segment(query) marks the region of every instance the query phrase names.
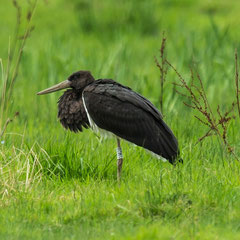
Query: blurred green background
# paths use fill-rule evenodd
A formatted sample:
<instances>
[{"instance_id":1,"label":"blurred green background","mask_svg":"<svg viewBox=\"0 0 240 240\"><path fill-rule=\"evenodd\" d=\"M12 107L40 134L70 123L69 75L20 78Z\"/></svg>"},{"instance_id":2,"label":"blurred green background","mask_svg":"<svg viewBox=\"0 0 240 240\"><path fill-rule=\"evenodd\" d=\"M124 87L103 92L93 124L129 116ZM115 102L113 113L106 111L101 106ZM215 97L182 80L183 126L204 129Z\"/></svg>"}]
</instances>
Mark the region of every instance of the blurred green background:
<instances>
[{"instance_id":1,"label":"blurred green background","mask_svg":"<svg viewBox=\"0 0 240 240\"><path fill-rule=\"evenodd\" d=\"M35 97L34 93L40 89L64 79L73 72L80 69L89 69L96 78L112 78L144 94L157 105L159 93L159 74L154 62L154 56L158 56L163 30L167 38L167 56L173 65L184 75L189 73L189 66L193 60L198 66L201 74L211 91L217 91L218 95L210 94L210 98L225 102L228 98L221 99L222 94L231 96L231 91L226 93L225 89L233 77L234 55L234 49L239 47L239 19L238 14L240 7L239 1L193 1L189 0L179 1L121 1L117 3L107 0L102 2L96 1L57 1L39 1L38 7L33 20L35 28L24 50L23 60L21 64L19 77L15 91L17 98L15 108L22 108L21 103L24 103L24 109L20 112L25 112L34 103L37 107L40 100ZM16 9L12 7L11 1L2 1L0 12L2 23L0 27L2 33L0 41L0 54L6 67L9 40L14 38L14 24L16 20ZM165 91L165 108L174 111L171 101L175 103L171 93ZM171 82L176 80L176 74L169 72L167 85L171 86ZM24 10L27 11L27 1L22 1L25 6ZM25 20L24 13L21 19ZM23 101L27 97L29 101Z\"/></svg>"},{"instance_id":2,"label":"blurred green background","mask_svg":"<svg viewBox=\"0 0 240 240\"><path fill-rule=\"evenodd\" d=\"M195 111L183 105L184 98L175 92L172 83L179 81L174 71L169 68L164 88L163 105L164 118L177 137L184 163L174 168L170 164L160 162L142 149L123 142L124 162L122 183L120 187L116 182L115 141L111 139L101 141L89 130L76 134L64 130L57 120L57 101L62 92L43 96L36 96L37 92L65 79L73 72L80 70L90 70L95 78L111 78L131 88L145 96L159 108L160 86L159 69L155 66L154 55L159 59L159 51L164 31L167 39L165 51L167 58L178 70L188 82L190 78L190 67L193 62L200 73L209 101L215 114L218 104L223 111L228 110L235 99L235 74L234 57L235 49L240 50L240 17L240 0L159 0L145 1L141 0L123 1L106 0L102 1L92 0L39 0L32 22L35 28L31 33L24 50L9 109L3 117L2 124L17 111L21 113L7 128L0 146L0 223L0 239L7 239L109 239L239 239L240 194L239 189L239 164L232 155L227 154L218 138L214 136L195 146L197 141L208 129L194 118ZM0 57L3 63L3 75L7 70L8 49L12 47L17 16L11 0L0 0ZM238 155L240 147L237 111L235 113L236 119L230 122L227 137ZM20 37L26 26L30 0L18 1L22 11ZM15 57L10 72L14 70ZM4 76L0 83L2 89Z\"/></svg>"},{"instance_id":3,"label":"blurred green background","mask_svg":"<svg viewBox=\"0 0 240 240\"><path fill-rule=\"evenodd\" d=\"M189 0L177 1L173 0L165 1L119 1L118 3L108 0L102 2L96 1L54 1L39 1L33 21L35 28L27 42L14 92L14 100L13 111L20 111L24 121L32 120L38 112L41 116L40 110L49 107L49 103L54 104L59 94L48 96L44 99L35 96L36 92L43 88L66 79L72 72L82 69L90 70L96 78L111 78L129 86L149 98L155 105L159 106L160 85L159 78L159 72L154 63L154 56L158 56L163 30L167 39L167 45L166 50L168 59L188 81L189 75L189 67L193 61L197 65L207 90L210 101L215 105L219 103L228 104L232 101L232 94L234 90L234 54L235 48L239 48L239 21L238 13L240 9L239 1L206 1L195 1ZM16 10L12 5L11 1L1 1L1 7L0 11L1 23L0 55L6 69L9 42L14 38L14 29L16 18ZM170 117L185 111L181 100L172 90L172 82L178 81L174 72L169 70L164 95L164 107L167 112L166 117ZM26 22L26 15L28 7L28 1L21 1L23 12L21 21ZM52 104L51 111L46 112L44 121L49 120L48 114L56 113L56 107ZM22 23L22 29L26 26Z\"/></svg>"}]
</instances>

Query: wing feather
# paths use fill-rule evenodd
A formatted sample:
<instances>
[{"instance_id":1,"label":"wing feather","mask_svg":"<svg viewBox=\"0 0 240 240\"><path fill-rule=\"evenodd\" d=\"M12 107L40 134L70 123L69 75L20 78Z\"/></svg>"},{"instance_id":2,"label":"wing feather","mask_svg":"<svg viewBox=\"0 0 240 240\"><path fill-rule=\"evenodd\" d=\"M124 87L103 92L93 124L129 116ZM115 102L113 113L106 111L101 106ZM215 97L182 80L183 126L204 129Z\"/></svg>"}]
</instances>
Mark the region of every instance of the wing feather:
<instances>
[{"instance_id":1,"label":"wing feather","mask_svg":"<svg viewBox=\"0 0 240 240\"><path fill-rule=\"evenodd\" d=\"M150 102L140 95L127 88L113 82L105 82L103 81L99 84L92 84L84 89L83 95L87 110L90 116L98 127L111 132L120 137L137 145L145 148L167 159L172 163L173 163L178 154L178 145L177 140L171 130L162 119L161 115L155 107Z\"/></svg>"}]
</instances>

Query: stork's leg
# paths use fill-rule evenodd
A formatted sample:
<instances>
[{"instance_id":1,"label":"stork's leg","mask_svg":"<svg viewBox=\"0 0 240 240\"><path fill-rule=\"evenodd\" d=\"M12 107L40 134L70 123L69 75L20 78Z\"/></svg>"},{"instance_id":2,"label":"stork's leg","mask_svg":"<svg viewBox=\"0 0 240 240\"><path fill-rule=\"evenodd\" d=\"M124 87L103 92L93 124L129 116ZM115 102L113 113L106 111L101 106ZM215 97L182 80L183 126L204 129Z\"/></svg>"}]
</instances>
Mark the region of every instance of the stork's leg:
<instances>
[{"instance_id":1,"label":"stork's leg","mask_svg":"<svg viewBox=\"0 0 240 240\"><path fill-rule=\"evenodd\" d=\"M117 154L117 178L119 182L121 177L121 172L123 161L122 150L120 144L120 140L121 139L117 138L117 146L118 146L116 150Z\"/></svg>"}]
</instances>

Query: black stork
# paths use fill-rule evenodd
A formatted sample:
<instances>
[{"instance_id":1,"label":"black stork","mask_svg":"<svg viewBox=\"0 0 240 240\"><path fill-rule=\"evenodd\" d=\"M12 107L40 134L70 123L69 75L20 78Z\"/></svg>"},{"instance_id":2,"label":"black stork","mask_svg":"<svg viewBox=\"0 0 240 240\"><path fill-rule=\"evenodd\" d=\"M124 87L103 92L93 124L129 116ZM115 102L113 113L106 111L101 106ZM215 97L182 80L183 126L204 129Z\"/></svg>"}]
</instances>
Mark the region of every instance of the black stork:
<instances>
[{"instance_id":1,"label":"black stork","mask_svg":"<svg viewBox=\"0 0 240 240\"><path fill-rule=\"evenodd\" d=\"M59 99L58 104L58 117L63 127L75 132L82 131L82 127L87 128L91 127L94 131L102 133L106 131L117 138L117 153L118 179L120 179L121 170L123 161L122 152L120 144L120 138L128 141L144 148L159 156L165 158L173 165L178 158L179 152L177 140L172 131L163 120L161 113L157 109L151 102L139 94L135 92L128 87L122 85L110 79L101 79L95 80L89 71L78 71L69 76L67 80L37 93L39 95L45 94L68 88Z\"/></svg>"}]
</instances>

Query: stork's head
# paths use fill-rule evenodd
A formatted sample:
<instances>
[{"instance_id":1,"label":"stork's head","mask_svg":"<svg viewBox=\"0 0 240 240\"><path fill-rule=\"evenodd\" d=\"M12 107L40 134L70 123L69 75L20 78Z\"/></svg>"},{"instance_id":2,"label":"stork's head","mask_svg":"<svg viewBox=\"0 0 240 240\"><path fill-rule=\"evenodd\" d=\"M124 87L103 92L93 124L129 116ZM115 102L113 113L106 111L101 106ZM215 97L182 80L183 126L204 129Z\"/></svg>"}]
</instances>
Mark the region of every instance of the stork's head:
<instances>
[{"instance_id":1,"label":"stork's head","mask_svg":"<svg viewBox=\"0 0 240 240\"><path fill-rule=\"evenodd\" d=\"M94 81L94 79L90 72L81 70L70 75L67 80L64 81L51 87L37 93L39 95L41 95L50 93L63 89L68 88L72 88L76 90L83 90L84 86L85 87Z\"/></svg>"}]
</instances>

